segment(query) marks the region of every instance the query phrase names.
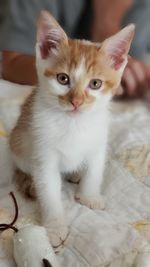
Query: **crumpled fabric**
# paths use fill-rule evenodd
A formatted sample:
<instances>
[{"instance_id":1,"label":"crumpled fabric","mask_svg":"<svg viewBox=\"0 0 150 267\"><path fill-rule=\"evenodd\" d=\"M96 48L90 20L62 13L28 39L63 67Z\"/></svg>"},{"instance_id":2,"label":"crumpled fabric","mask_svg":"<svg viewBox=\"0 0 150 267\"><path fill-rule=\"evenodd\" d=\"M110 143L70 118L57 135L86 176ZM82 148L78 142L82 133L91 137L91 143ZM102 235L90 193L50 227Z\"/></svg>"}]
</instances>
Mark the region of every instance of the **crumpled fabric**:
<instances>
[{"instance_id":1,"label":"crumpled fabric","mask_svg":"<svg viewBox=\"0 0 150 267\"><path fill-rule=\"evenodd\" d=\"M150 238L150 172L149 174L150 158L149 154L150 146L150 123L149 125L150 114L149 103L137 101L136 102L122 103L114 102L111 109L112 119L109 134L109 141L105 172L105 177L102 190L106 200L106 206L105 210L91 210L75 202L74 195L77 186L64 181L63 190L63 202L65 207L67 219L69 223L69 235L62 249L56 256L62 267L128 267L137 266L148 267L147 263L150 258L150 248L149 244ZM31 89L30 87L12 84L0 79L0 223L9 223L14 215L14 207L8 192L13 191L17 199L19 206L19 217L16 226L20 227L30 223L38 223L38 209L35 202L25 200L17 191L13 183L13 166L9 151L7 135L15 123L20 111L20 106L26 96ZM13 257L12 239L13 232L9 230L0 234L0 267L16 267Z\"/></svg>"}]
</instances>

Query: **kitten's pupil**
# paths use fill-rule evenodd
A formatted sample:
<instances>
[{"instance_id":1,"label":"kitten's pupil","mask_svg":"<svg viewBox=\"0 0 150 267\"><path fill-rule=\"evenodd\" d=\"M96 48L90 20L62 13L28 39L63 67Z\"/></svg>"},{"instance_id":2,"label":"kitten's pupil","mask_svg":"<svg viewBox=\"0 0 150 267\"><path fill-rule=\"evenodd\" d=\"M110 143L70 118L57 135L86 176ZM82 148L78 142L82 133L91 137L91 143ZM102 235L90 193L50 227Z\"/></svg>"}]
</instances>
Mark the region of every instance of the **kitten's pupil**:
<instances>
[{"instance_id":1,"label":"kitten's pupil","mask_svg":"<svg viewBox=\"0 0 150 267\"><path fill-rule=\"evenodd\" d=\"M64 73L59 73L61 74L57 74L57 79L60 84L65 85L69 84L69 76L68 75Z\"/></svg>"},{"instance_id":2,"label":"kitten's pupil","mask_svg":"<svg viewBox=\"0 0 150 267\"><path fill-rule=\"evenodd\" d=\"M99 79L94 79L90 81L89 87L94 90L99 89L101 87L102 83L103 82Z\"/></svg>"}]
</instances>

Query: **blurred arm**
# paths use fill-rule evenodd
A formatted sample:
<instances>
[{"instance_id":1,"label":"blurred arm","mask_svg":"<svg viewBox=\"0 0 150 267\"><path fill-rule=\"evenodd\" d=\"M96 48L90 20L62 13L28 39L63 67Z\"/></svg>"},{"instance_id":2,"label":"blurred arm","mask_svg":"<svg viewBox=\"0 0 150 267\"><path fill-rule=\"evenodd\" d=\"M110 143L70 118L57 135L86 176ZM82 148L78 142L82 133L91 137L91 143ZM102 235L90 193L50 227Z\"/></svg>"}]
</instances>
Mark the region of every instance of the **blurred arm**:
<instances>
[{"instance_id":1,"label":"blurred arm","mask_svg":"<svg viewBox=\"0 0 150 267\"><path fill-rule=\"evenodd\" d=\"M93 0L93 11L94 15L93 16L92 35L93 40L98 41L102 41L111 35L115 33L120 30L121 22L122 18L127 11L132 5L134 0Z\"/></svg>"},{"instance_id":2,"label":"blurred arm","mask_svg":"<svg viewBox=\"0 0 150 267\"><path fill-rule=\"evenodd\" d=\"M33 85L36 84L37 80L36 70L35 65L35 57L30 55L26 55L21 53L6 51L5 50L2 54L2 78L16 83Z\"/></svg>"}]
</instances>

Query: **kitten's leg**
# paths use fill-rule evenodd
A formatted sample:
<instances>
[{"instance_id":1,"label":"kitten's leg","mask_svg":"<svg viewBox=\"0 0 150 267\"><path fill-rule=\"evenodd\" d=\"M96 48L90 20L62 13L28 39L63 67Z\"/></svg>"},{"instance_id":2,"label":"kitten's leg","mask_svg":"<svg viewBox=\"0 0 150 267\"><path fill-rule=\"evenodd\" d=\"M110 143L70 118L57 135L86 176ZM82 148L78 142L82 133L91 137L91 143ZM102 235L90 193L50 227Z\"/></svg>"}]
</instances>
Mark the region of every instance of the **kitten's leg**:
<instances>
[{"instance_id":1,"label":"kitten's leg","mask_svg":"<svg viewBox=\"0 0 150 267\"><path fill-rule=\"evenodd\" d=\"M34 179L36 190L38 200L40 205L42 218L42 223L46 228L48 232L52 245L55 247L59 246L66 238L68 231L68 229L64 219L64 213L61 196L61 177L58 168L57 163L54 158L55 157L48 157L47 156L48 160L44 156L45 162L42 163L44 164L34 164Z\"/></svg>"},{"instance_id":2,"label":"kitten's leg","mask_svg":"<svg viewBox=\"0 0 150 267\"><path fill-rule=\"evenodd\" d=\"M85 173L81 179L79 186L79 188L76 194L76 199L79 203L87 206L92 209L104 209L104 200L102 196L100 194L100 190L103 179L104 166L105 162L105 147L101 147L100 151L96 152L96 151L90 155L87 161L87 168L85 172Z\"/></svg>"}]
</instances>

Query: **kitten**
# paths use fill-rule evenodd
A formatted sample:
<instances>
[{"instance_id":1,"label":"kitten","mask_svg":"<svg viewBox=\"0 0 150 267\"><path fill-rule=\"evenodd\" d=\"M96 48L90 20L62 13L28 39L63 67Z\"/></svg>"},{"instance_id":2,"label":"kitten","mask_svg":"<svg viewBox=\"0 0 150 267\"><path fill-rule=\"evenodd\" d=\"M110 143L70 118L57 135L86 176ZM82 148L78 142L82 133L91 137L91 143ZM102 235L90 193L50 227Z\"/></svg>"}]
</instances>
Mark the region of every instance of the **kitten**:
<instances>
[{"instance_id":1,"label":"kitten","mask_svg":"<svg viewBox=\"0 0 150 267\"><path fill-rule=\"evenodd\" d=\"M47 11L42 11L38 24L37 34L36 55L36 61L39 83L38 88L34 89L24 105L19 119L16 126L13 130L10 137L10 146L14 161L18 169L29 177L32 176L35 189L40 208L43 225L47 228L53 246L58 246L66 237L68 231L64 216L64 212L61 197L61 174L68 173L79 171L83 174L75 197L78 202L93 209L99 209L104 208L103 198L100 194L100 190L103 179L103 175L107 141L107 137L109 118L109 104L111 99L120 83L123 71L127 63L127 56L134 33L134 25L130 25L115 35L105 40L102 44L89 42L84 40L75 40L69 39L64 31L51 15Z\"/></svg>"}]
</instances>

